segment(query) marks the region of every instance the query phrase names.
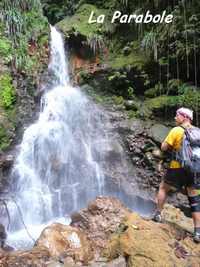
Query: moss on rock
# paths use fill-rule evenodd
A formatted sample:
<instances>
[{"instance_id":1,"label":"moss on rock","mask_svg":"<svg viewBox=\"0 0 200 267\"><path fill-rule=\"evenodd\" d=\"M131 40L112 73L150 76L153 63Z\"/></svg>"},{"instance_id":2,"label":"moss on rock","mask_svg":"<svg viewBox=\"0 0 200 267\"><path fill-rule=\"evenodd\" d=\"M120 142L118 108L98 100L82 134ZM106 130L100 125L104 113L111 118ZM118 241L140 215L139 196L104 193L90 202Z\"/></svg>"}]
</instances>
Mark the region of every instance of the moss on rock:
<instances>
[{"instance_id":1,"label":"moss on rock","mask_svg":"<svg viewBox=\"0 0 200 267\"><path fill-rule=\"evenodd\" d=\"M139 53L139 52L133 51L128 55L124 55L123 53L119 52L118 54L116 50L116 53L110 54L108 63L110 67L118 69L130 66L133 67L134 67L139 70L141 70L144 66L146 62L144 55L140 54Z\"/></svg>"},{"instance_id":2,"label":"moss on rock","mask_svg":"<svg viewBox=\"0 0 200 267\"><path fill-rule=\"evenodd\" d=\"M104 24L99 24L95 23L89 24L88 21L90 15L93 10L95 17L101 14L106 14L106 10L100 9L99 10L96 6L89 4L84 4L80 6L80 7L76 12L76 14L71 17L67 17L55 25L63 32L66 37L69 37L70 34L75 34L75 35L79 34L86 37L90 37L91 35L100 34L103 30Z\"/></svg>"}]
</instances>

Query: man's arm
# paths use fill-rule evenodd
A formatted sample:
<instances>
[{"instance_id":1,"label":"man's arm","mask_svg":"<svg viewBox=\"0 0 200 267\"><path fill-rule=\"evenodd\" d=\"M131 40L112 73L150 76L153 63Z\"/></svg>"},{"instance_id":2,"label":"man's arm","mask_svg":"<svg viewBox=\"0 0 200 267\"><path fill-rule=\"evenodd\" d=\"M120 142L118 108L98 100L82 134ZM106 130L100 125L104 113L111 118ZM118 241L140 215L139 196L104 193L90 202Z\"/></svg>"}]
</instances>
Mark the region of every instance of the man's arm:
<instances>
[{"instance_id":1,"label":"man's arm","mask_svg":"<svg viewBox=\"0 0 200 267\"><path fill-rule=\"evenodd\" d=\"M172 147L165 141L163 142L162 142L161 146L161 150L164 151L171 150Z\"/></svg>"}]
</instances>

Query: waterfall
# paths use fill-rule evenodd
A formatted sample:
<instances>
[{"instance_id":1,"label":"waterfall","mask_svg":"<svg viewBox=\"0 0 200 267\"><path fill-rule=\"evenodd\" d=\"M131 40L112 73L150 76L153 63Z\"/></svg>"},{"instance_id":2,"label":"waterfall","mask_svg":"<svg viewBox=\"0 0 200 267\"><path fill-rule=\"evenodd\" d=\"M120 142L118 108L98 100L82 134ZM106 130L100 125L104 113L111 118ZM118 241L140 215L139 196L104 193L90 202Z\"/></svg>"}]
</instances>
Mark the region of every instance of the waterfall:
<instances>
[{"instance_id":1,"label":"waterfall","mask_svg":"<svg viewBox=\"0 0 200 267\"><path fill-rule=\"evenodd\" d=\"M105 134L102 128L101 115L97 107L77 88L73 87L70 83L68 66L64 51L64 47L61 35L54 27L51 27L51 60L49 67L54 79L54 86L46 91L41 100L41 108L38 120L27 128L24 133L23 137L12 173L12 192L16 195L16 200L23 214L23 219L29 230L35 226L44 224L56 218L64 217L65 215L86 205L88 201L104 193L104 176L97 161L98 156L96 150L97 146L101 147L101 143ZM11 214L11 218L15 218L14 223L12 220L11 231L15 231L24 228L18 214L18 211L13 203L9 203L9 210Z\"/></svg>"},{"instance_id":2,"label":"waterfall","mask_svg":"<svg viewBox=\"0 0 200 267\"><path fill-rule=\"evenodd\" d=\"M111 195L119 198L130 207L136 211L149 210L149 205L140 196L132 163L128 159L119 135L108 118L105 112L84 95L80 88L73 87L70 83L68 64L61 35L55 28L51 26L51 60L49 66L49 71L51 75L51 87L46 89L41 99L40 112L37 121L26 129L23 136L11 175L11 198L15 200L9 202L8 206L11 222L7 243L16 248L22 249L31 247L34 243L29 236L37 239L44 227L54 221L69 223L69 215L74 211L87 206L89 201L100 195Z\"/></svg>"}]
</instances>

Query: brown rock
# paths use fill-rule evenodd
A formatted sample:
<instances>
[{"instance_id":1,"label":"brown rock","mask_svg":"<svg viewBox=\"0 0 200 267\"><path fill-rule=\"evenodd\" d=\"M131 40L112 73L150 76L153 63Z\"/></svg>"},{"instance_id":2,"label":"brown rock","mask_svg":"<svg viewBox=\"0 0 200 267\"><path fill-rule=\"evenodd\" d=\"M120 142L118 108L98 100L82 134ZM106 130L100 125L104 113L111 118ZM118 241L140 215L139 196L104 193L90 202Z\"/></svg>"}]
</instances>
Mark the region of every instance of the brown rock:
<instances>
[{"instance_id":1,"label":"brown rock","mask_svg":"<svg viewBox=\"0 0 200 267\"><path fill-rule=\"evenodd\" d=\"M78 229L74 227L58 223L54 223L43 230L39 238L36 243L36 247L44 247L49 251L50 256L64 261L64 259L68 257L72 257L76 263L78 261L86 263L93 258L93 252L90 243L87 239L85 234Z\"/></svg>"},{"instance_id":2,"label":"brown rock","mask_svg":"<svg viewBox=\"0 0 200 267\"><path fill-rule=\"evenodd\" d=\"M84 230L90 240L92 241L96 256L101 252L103 248L105 248L107 241L112 233L114 233L125 216L131 212L117 199L113 197L97 197L94 201L90 202L87 209L82 209L80 212L72 214L71 218L72 220L71 226L72 225Z\"/></svg>"},{"instance_id":3,"label":"brown rock","mask_svg":"<svg viewBox=\"0 0 200 267\"><path fill-rule=\"evenodd\" d=\"M119 255L123 255L127 257L129 267L138 267L142 266L155 267L164 267L162 266L171 267L178 266L182 267L195 266L200 266L200 247L194 243L190 235L178 235L179 230L171 224L161 224L150 221L143 220L138 214L131 213L124 222L124 230L117 233L111 238L107 248L105 251L105 255L111 259L113 259ZM180 239L174 239L178 236Z\"/></svg>"},{"instance_id":4,"label":"brown rock","mask_svg":"<svg viewBox=\"0 0 200 267\"><path fill-rule=\"evenodd\" d=\"M26 251L21 251L6 253L5 251L5 254L1 255L0 264L1 267L31 267L29 266L36 267L41 267L46 266L45 263L49 260L50 256L48 251L47 250L47 249L39 247L40 248L33 248L32 250Z\"/></svg>"}]
</instances>

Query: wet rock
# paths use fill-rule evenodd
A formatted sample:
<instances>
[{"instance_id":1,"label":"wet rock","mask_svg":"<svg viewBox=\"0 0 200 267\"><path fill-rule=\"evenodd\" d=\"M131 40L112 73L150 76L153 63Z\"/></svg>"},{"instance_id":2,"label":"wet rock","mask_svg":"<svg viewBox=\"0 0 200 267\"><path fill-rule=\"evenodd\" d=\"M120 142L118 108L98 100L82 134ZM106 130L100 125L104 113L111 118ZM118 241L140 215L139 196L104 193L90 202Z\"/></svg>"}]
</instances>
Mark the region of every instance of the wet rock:
<instances>
[{"instance_id":1,"label":"wet rock","mask_svg":"<svg viewBox=\"0 0 200 267\"><path fill-rule=\"evenodd\" d=\"M72 221L71 225L79 228L83 230L87 234L88 238L92 241L94 250L96 255L98 255L106 245L108 239L112 233L114 233L124 217L129 214L129 210L117 199L113 197L97 197L95 201L90 202L87 209L83 209L77 213L73 213L71 217Z\"/></svg>"},{"instance_id":2,"label":"wet rock","mask_svg":"<svg viewBox=\"0 0 200 267\"><path fill-rule=\"evenodd\" d=\"M136 101L132 100L126 100L124 103L125 106L127 110L131 110L136 111L138 110L138 103Z\"/></svg>"},{"instance_id":3,"label":"wet rock","mask_svg":"<svg viewBox=\"0 0 200 267\"><path fill-rule=\"evenodd\" d=\"M148 131L149 136L156 142L159 143L163 142L164 139L167 135L170 129L170 128L167 127L161 124L154 124Z\"/></svg>"},{"instance_id":4,"label":"wet rock","mask_svg":"<svg viewBox=\"0 0 200 267\"><path fill-rule=\"evenodd\" d=\"M147 165L152 168L153 168L153 158L154 160L152 153L150 152L146 152L145 155L144 160Z\"/></svg>"},{"instance_id":5,"label":"wet rock","mask_svg":"<svg viewBox=\"0 0 200 267\"><path fill-rule=\"evenodd\" d=\"M58 223L54 223L43 230L39 238L36 243L36 247L45 247L49 253L51 257L56 258L64 262L65 258L70 257L76 262L80 261L86 264L93 258L93 251L90 243L87 239L86 235L78 229L74 227Z\"/></svg>"},{"instance_id":6,"label":"wet rock","mask_svg":"<svg viewBox=\"0 0 200 267\"><path fill-rule=\"evenodd\" d=\"M134 135L138 134L142 134L144 132L145 126L145 122L139 119L137 119L133 118L135 119L123 120L119 125L119 129L120 131L124 130L131 131L135 134Z\"/></svg>"},{"instance_id":7,"label":"wet rock","mask_svg":"<svg viewBox=\"0 0 200 267\"><path fill-rule=\"evenodd\" d=\"M0 223L0 247L3 249L5 245L5 240L6 242L7 235L4 225Z\"/></svg>"},{"instance_id":8,"label":"wet rock","mask_svg":"<svg viewBox=\"0 0 200 267\"><path fill-rule=\"evenodd\" d=\"M2 154L0 157L0 168L10 168L12 165L14 161L14 155L10 154L6 155L7 154Z\"/></svg>"},{"instance_id":9,"label":"wet rock","mask_svg":"<svg viewBox=\"0 0 200 267\"><path fill-rule=\"evenodd\" d=\"M112 165L112 162L120 159L124 153L124 149L120 143L119 140L111 140L108 146L108 143L106 143L106 139L104 142L100 142L98 139L95 145L94 155L94 159L95 159L99 162L103 160L105 161L109 161Z\"/></svg>"}]
</instances>

